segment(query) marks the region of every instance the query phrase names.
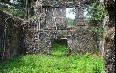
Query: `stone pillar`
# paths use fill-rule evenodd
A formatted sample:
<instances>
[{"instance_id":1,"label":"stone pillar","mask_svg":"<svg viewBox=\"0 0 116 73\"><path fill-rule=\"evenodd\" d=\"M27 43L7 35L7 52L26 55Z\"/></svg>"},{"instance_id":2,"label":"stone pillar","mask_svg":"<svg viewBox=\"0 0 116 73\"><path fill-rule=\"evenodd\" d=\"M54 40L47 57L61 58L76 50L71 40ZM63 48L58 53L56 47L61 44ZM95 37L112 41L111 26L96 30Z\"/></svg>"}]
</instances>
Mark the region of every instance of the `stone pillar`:
<instances>
[{"instance_id":1,"label":"stone pillar","mask_svg":"<svg viewBox=\"0 0 116 73\"><path fill-rule=\"evenodd\" d=\"M66 8L55 8L49 7L51 8L46 8L46 24L45 29L56 29L54 30L61 29L65 29L66 27L65 16L66 18Z\"/></svg>"},{"instance_id":2,"label":"stone pillar","mask_svg":"<svg viewBox=\"0 0 116 73\"><path fill-rule=\"evenodd\" d=\"M41 0L37 1L39 0L36 1L35 10L34 8L35 12L35 16L36 15L34 19L32 21L31 19L30 27L29 25L26 29L26 31L25 38L26 36L25 40L27 49L27 53L36 54L50 54L50 48L51 44L50 37L50 32L43 29L45 29L46 19L45 21L46 17L46 13L45 15L46 9L42 7L43 1Z\"/></svg>"},{"instance_id":3,"label":"stone pillar","mask_svg":"<svg viewBox=\"0 0 116 73\"><path fill-rule=\"evenodd\" d=\"M46 12L46 20L45 29L53 29L55 27L53 21L53 11L52 13L53 9L54 8L49 7L47 8L46 8L45 12L46 10L45 14Z\"/></svg>"},{"instance_id":4,"label":"stone pillar","mask_svg":"<svg viewBox=\"0 0 116 73\"><path fill-rule=\"evenodd\" d=\"M58 30L59 29L66 29L66 23L65 19L66 15L66 8L65 7L63 8L54 8L53 15L54 13L53 18L54 16L55 20L54 22Z\"/></svg>"},{"instance_id":5,"label":"stone pillar","mask_svg":"<svg viewBox=\"0 0 116 73\"><path fill-rule=\"evenodd\" d=\"M81 31L84 27L85 26L84 21L84 12L82 8L83 7L76 7L75 10L76 8L76 13L75 20L76 24L75 24L77 27L77 29L81 29Z\"/></svg>"}]
</instances>

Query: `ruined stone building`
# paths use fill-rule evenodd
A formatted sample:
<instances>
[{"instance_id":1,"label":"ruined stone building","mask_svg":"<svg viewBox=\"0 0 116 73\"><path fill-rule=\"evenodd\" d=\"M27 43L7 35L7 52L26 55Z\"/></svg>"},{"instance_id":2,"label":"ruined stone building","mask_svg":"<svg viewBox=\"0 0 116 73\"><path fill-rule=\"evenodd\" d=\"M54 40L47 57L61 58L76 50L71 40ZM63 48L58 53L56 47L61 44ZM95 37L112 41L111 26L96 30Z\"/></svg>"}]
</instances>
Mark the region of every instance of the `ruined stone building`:
<instances>
[{"instance_id":1,"label":"ruined stone building","mask_svg":"<svg viewBox=\"0 0 116 73\"><path fill-rule=\"evenodd\" d=\"M21 47L22 49L21 45L22 41L21 43L22 38L21 37L22 33L22 29L21 25L23 22L23 20L19 18L13 17L13 16L8 14L8 13L3 10L0 9L0 60L3 59L8 59L14 56L15 55L19 54L20 51L21 53Z\"/></svg>"},{"instance_id":2,"label":"ruined stone building","mask_svg":"<svg viewBox=\"0 0 116 73\"><path fill-rule=\"evenodd\" d=\"M44 0L46 1L39 0L36 6L35 7L35 12L36 16L31 22L29 26L25 28L25 45L27 49L27 53L31 53L38 54L38 53L45 54L50 54L51 52L51 45L52 39L66 39L68 44L68 46L67 50L71 50L70 54L71 53L78 53L82 54L88 51L89 52L93 51L91 52L95 53L96 52L91 50L96 50L97 46L96 46L97 44L91 32L88 31L89 27L88 23L83 19L85 19L84 14L84 10L82 6L80 5L84 2L82 1L72 0L68 1L60 0L56 1L56 0L53 1L49 0ZM66 8L75 8L76 11L75 22L74 26L70 27L67 25L66 20Z\"/></svg>"},{"instance_id":3,"label":"ruined stone building","mask_svg":"<svg viewBox=\"0 0 116 73\"><path fill-rule=\"evenodd\" d=\"M0 53L1 51L0 56L2 58L9 56L11 56L23 53L36 54L51 54L51 46L53 39L63 39L67 40L68 47L67 50L67 54L75 53L82 54L86 53L87 52L93 53L95 54L98 47L98 44L93 34L89 30L89 26L90 28L88 21L85 21L84 13L83 0L52 0L40 0L36 2L35 9L35 15L36 15L33 19L26 21L23 20L18 18L13 17L10 15L6 13L1 11L0 17L1 17L0 21L4 21L2 22L4 23L0 24L0 40L2 40L0 43L0 48L1 46ZM68 26L66 20L66 8L75 8L76 12L75 20L75 24L72 26ZM6 16L6 17L4 16L5 14ZM14 53L11 52L15 51L14 52ZM12 23L9 22L14 22ZM10 26L11 24L11 28ZM7 29L6 27L7 25ZM5 18L2 18L3 17ZM11 29L12 28L14 29ZM4 38L6 39L3 39Z\"/></svg>"},{"instance_id":4,"label":"ruined stone building","mask_svg":"<svg viewBox=\"0 0 116 73\"><path fill-rule=\"evenodd\" d=\"M99 49L98 40L96 40L96 37L94 33L92 33L89 29L94 26L91 26L89 22L90 21L86 21L84 15L84 10L85 10L83 6L84 2L89 1L87 0L37 0L35 4L35 8L34 9L35 13L35 17L33 19L25 21L25 20L18 18L14 17L3 10L0 9L0 60L8 59L11 58L16 55L23 54L27 54L25 53L32 54L51 54L51 47L53 39L65 39L67 42L68 46L67 50L67 54L69 55L73 53L79 54L83 54L87 52L91 53L96 54L100 51ZM106 47L105 63L106 73L110 73L110 72L114 73L115 71L115 64L114 66L115 60L115 49L114 47L115 45L113 41L113 45L108 46L109 42L112 42L110 39L106 44L105 49ZM111 25L106 25L107 26L110 28L113 28L109 26L112 25L114 28L115 24L115 18L114 20L115 12L115 0L103 0L106 1L106 8L109 14L109 24ZM68 26L66 20L66 8L75 8L76 13L75 20L75 24L72 26ZM116 32L112 33L115 34L115 33Z\"/></svg>"}]
</instances>

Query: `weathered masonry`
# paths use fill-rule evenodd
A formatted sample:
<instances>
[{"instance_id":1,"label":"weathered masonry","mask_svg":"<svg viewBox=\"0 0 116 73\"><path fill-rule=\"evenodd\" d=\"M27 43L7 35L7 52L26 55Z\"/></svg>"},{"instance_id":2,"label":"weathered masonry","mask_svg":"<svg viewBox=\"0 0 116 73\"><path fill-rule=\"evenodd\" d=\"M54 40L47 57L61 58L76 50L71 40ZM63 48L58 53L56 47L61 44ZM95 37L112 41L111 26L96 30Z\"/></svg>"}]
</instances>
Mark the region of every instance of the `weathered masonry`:
<instances>
[{"instance_id":1,"label":"weathered masonry","mask_svg":"<svg viewBox=\"0 0 116 73\"><path fill-rule=\"evenodd\" d=\"M84 54L86 52L97 53L98 49L98 44L96 38L93 33L92 34L89 30L91 26L89 25L89 21L84 17L84 13L83 0L38 0L40 1L36 1L35 9L35 16L33 19L25 21L25 20L18 18L12 16L2 10L0 10L0 50L0 59L5 59L13 57L15 55L26 53L35 54L51 54L51 45L52 39L66 39L68 44L67 53L68 54L70 55L72 53ZM75 24L72 26L68 26L66 20L66 8L75 8L76 12L75 20Z\"/></svg>"},{"instance_id":2,"label":"weathered masonry","mask_svg":"<svg viewBox=\"0 0 116 73\"><path fill-rule=\"evenodd\" d=\"M68 49L66 50L69 50L68 54L75 53L77 53L82 54L86 52L90 52L95 53L97 48L98 47L97 42L95 39L95 38L92 33L88 30L89 28L90 27L85 19L84 14L84 10L82 4L83 6L83 0L64 0L38 0L40 1L36 1L35 11L36 17L33 19L28 27L25 27L25 46L27 49L27 53L40 54L50 54L51 48L51 42L53 38L56 39L66 39L68 44ZM67 26L66 19L66 8L75 8L76 12L75 21L76 22L74 26Z\"/></svg>"},{"instance_id":3,"label":"weathered masonry","mask_svg":"<svg viewBox=\"0 0 116 73\"><path fill-rule=\"evenodd\" d=\"M32 1L36 1L35 6L35 12L36 16L33 19L25 21L25 20L18 18L14 17L3 10L0 9L0 60L8 59L11 58L16 55L28 53L33 54L51 54L51 43L52 39L66 39L68 44L67 53L68 54L75 53L82 54L86 52L94 53L95 54L99 51L98 46L99 48L98 44L99 42L94 33L90 32L90 28L94 26L91 26L89 21L84 17L84 6L83 8L84 3L90 1L90 2L93 0L29 0ZM105 47L104 51L105 55L104 60L105 58L105 72L108 73L115 73L115 50L114 37L113 40L110 36L102 39L107 39L106 44L106 45L107 46L101 45ZM104 4L106 9L107 9L109 15L108 22L108 26L107 23L105 24L104 31L103 35L109 31L110 31L110 29L114 28L115 24L115 0L104 0L105 3ZM76 12L75 21L75 25L73 26L68 26L65 18L66 16L66 8L75 8ZM109 29L107 32L106 30L107 28ZM115 32L112 34L115 35Z\"/></svg>"},{"instance_id":4,"label":"weathered masonry","mask_svg":"<svg viewBox=\"0 0 116 73\"><path fill-rule=\"evenodd\" d=\"M22 43L21 45L22 42L22 38L23 40L22 36L21 36L23 31L22 30L21 24L23 23L23 20L12 16L13 15L10 15L6 12L2 10L0 10L0 60L4 59L8 59L14 56L14 55L21 54L19 53L23 52L24 49L20 49L22 48Z\"/></svg>"}]
</instances>

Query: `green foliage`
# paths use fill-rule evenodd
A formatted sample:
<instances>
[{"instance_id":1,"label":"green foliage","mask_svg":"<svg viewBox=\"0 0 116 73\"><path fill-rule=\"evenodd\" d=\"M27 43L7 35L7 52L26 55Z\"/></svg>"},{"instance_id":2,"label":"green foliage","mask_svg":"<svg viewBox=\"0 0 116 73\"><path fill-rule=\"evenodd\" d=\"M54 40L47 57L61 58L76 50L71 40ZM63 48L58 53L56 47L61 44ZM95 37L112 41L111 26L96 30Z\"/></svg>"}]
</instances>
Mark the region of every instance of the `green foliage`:
<instances>
[{"instance_id":1,"label":"green foliage","mask_svg":"<svg viewBox=\"0 0 116 73\"><path fill-rule=\"evenodd\" d=\"M92 7L89 8L88 15L91 16L92 19L95 20L101 20L102 17L103 19L105 8L105 7L101 5L97 5L96 3L93 3Z\"/></svg>"},{"instance_id":2,"label":"green foliage","mask_svg":"<svg viewBox=\"0 0 116 73\"><path fill-rule=\"evenodd\" d=\"M103 2L103 0L92 0L88 1L85 1L84 5L82 6L85 8L86 8L87 13L86 17L91 19L92 20L98 21L93 23L95 24L92 24L92 26L95 26L90 29L90 31L94 33L97 37L99 39L103 38L102 37L103 31L103 19L105 14L107 13L105 9L105 6L101 4L99 4L99 2ZM72 20L68 19L66 20L70 20L68 22L69 25L73 23ZM70 11L75 13L75 9L72 10Z\"/></svg>"},{"instance_id":3,"label":"green foliage","mask_svg":"<svg viewBox=\"0 0 116 73\"><path fill-rule=\"evenodd\" d=\"M67 25L74 25L75 23L74 19L73 19L66 17Z\"/></svg>"},{"instance_id":4,"label":"green foliage","mask_svg":"<svg viewBox=\"0 0 116 73\"><path fill-rule=\"evenodd\" d=\"M19 17L24 18L24 14L25 14L24 10L24 6L20 5L23 3L18 2L20 3L15 4L9 3L11 4L3 3L0 2L0 8L4 9L5 10L9 13L13 15L14 16L15 16Z\"/></svg>"},{"instance_id":5,"label":"green foliage","mask_svg":"<svg viewBox=\"0 0 116 73\"><path fill-rule=\"evenodd\" d=\"M98 38L100 40L102 38L103 34L103 26L102 25L98 25L100 26L93 27L89 30L94 33Z\"/></svg>"},{"instance_id":6,"label":"green foliage","mask_svg":"<svg viewBox=\"0 0 116 73\"><path fill-rule=\"evenodd\" d=\"M67 57L65 54L66 52L66 45L64 45L54 44L52 47L52 55L31 55L19 56L7 61L1 62L0 65L0 72L3 73L103 73L103 59L95 56L89 55L91 54L81 55L72 55Z\"/></svg>"},{"instance_id":7,"label":"green foliage","mask_svg":"<svg viewBox=\"0 0 116 73\"><path fill-rule=\"evenodd\" d=\"M95 65L95 67L93 67L93 73L101 73L100 69L102 68L98 65Z\"/></svg>"},{"instance_id":8,"label":"green foliage","mask_svg":"<svg viewBox=\"0 0 116 73\"><path fill-rule=\"evenodd\" d=\"M95 23L91 25L95 26L91 28L90 31L94 33L100 41L101 37L102 39L103 33L103 20L104 16L107 12L106 13L105 6L103 5L99 5L101 4L97 3L97 1L95 2L94 2L89 6L88 7L88 12L87 16L90 16L91 19L96 21L98 22L93 22ZM98 3L99 2L103 2L103 0L98 0Z\"/></svg>"}]
</instances>

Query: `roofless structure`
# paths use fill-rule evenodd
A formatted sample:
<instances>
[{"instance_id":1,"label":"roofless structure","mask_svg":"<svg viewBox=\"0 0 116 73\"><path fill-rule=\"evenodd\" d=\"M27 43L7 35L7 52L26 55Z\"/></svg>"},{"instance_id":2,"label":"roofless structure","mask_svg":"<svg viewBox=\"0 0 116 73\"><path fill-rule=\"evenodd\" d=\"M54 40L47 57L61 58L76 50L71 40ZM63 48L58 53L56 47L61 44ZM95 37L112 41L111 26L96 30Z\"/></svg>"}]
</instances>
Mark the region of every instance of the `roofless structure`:
<instances>
[{"instance_id":1,"label":"roofless structure","mask_svg":"<svg viewBox=\"0 0 116 73\"><path fill-rule=\"evenodd\" d=\"M0 59L9 58L15 55L24 53L37 54L51 54L51 47L53 39L59 40L66 40L67 42L68 47L67 50L67 54L70 55L72 53L84 54L86 52L96 53L95 49L96 50L98 50L98 44L96 38L93 33L88 30L90 29L88 28L93 27L89 25L89 21L87 20L85 20L84 13L84 6L83 6L85 1L81 0L37 0L34 7L35 15L31 20L28 20L26 21L22 19L14 17L8 14L7 12L0 10L0 21L2 22L0 25L0 48ZM66 8L74 8L75 10L75 18L74 20L75 22L73 26L68 26L66 19Z\"/></svg>"},{"instance_id":2,"label":"roofless structure","mask_svg":"<svg viewBox=\"0 0 116 73\"><path fill-rule=\"evenodd\" d=\"M83 5L84 1L82 0L37 0L35 3L35 12L36 16L31 22L29 26L25 28L25 43L27 50L28 53L40 54L51 54L51 45L52 39L66 39L68 44L68 52L66 53L70 54L74 52L76 53L80 53L80 54L85 52L89 50L86 49L93 50L92 48L97 48L96 43L92 35L93 34L88 31L88 26L89 28L87 21L83 20L85 19L84 14L84 9ZM66 8L75 8L76 13L75 20L75 24L72 26L68 26L66 20Z\"/></svg>"}]
</instances>

